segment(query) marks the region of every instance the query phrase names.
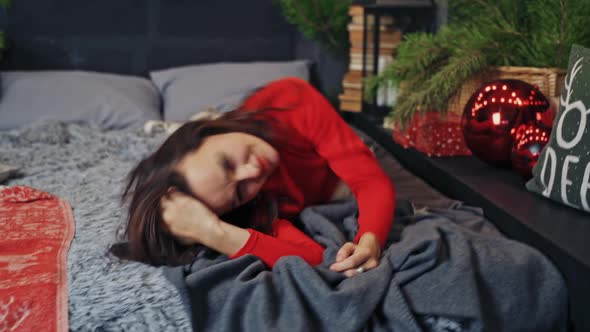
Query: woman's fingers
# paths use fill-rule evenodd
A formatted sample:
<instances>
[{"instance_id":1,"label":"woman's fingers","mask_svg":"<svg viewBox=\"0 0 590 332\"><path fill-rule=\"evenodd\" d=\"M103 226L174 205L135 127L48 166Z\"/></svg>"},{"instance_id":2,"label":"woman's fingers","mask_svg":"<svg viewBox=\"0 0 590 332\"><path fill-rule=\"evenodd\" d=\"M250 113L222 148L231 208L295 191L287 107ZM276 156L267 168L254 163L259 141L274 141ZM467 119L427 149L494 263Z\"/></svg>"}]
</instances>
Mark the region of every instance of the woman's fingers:
<instances>
[{"instance_id":1,"label":"woman's fingers","mask_svg":"<svg viewBox=\"0 0 590 332\"><path fill-rule=\"evenodd\" d=\"M173 197L171 196L176 192L175 189L172 187L170 187L167 191L160 199L160 208L162 212L171 205Z\"/></svg>"},{"instance_id":2,"label":"woman's fingers","mask_svg":"<svg viewBox=\"0 0 590 332\"><path fill-rule=\"evenodd\" d=\"M359 258L356 260L350 260L346 270L344 272L345 275L349 277L359 274L374 268L379 264L381 248L380 247L379 241L373 233L365 233L360 238L354 253L350 258L357 257Z\"/></svg>"},{"instance_id":3,"label":"woman's fingers","mask_svg":"<svg viewBox=\"0 0 590 332\"><path fill-rule=\"evenodd\" d=\"M358 275L374 268L378 266L379 262L376 260L372 258L370 258L363 264L355 268L350 269L343 272L343 274L347 276L348 277L352 277ZM358 268L362 268L361 272Z\"/></svg>"},{"instance_id":4,"label":"woman's fingers","mask_svg":"<svg viewBox=\"0 0 590 332\"><path fill-rule=\"evenodd\" d=\"M331 265L331 270L335 271L340 272L359 267L367 261L370 257L370 253L366 250L359 250L360 248L356 246L352 255L341 261L335 263Z\"/></svg>"},{"instance_id":5,"label":"woman's fingers","mask_svg":"<svg viewBox=\"0 0 590 332\"><path fill-rule=\"evenodd\" d=\"M172 187L168 189L166 194L161 197L160 202L160 211L162 219L166 228L169 228L173 219L175 218L175 213L177 210L180 199L182 194L177 191Z\"/></svg>"},{"instance_id":6,"label":"woman's fingers","mask_svg":"<svg viewBox=\"0 0 590 332\"><path fill-rule=\"evenodd\" d=\"M368 260L363 266L366 272L366 270L368 270L372 269L378 266L379 265L379 261L375 259L372 258Z\"/></svg>"},{"instance_id":7,"label":"woman's fingers","mask_svg":"<svg viewBox=\"0 0 590 332\"><path fill-rule=\"evenodd\" d=\"M178 191L174 188L170 187L168 190L160 199L160 205L161 209L165 209L170 207L181 203L185 200L187 200L190 198L188 196Z\"/></svg>"},{"instance_id":8,"label":"woman's fingers","mask_svg":"<svg viewBox=\"0 0 590 332\"><path fill-rule=\"evenodd\" d=\"M330 266L330 270L338 272L342 272L348 277L354 276L374 268L379 265L380 248L366 239L358 244L351 243L349 242L341 247L336 256L336 262Z\"/></svg>"},{"instance_id":9,"label":"woman's fingers","mask_svg":"<svg viewBox=\"0 0 590 332\"><path fill-rule=\"evenodd\" d=\"M217 215L206 207L203 203L196 199L175 189L170 189L160 199L160 204L162 223L165 229L182 243L191 243L202 242L203 238L213 231L217 230L217 223L220 221Z\"/></svg>"},{"instance_id":10,"label":"woman's fingers","mask_svg":"<svg viewBox=\"0 0 590 332\"><path fill-rule=\"evenodd\" d=\"M339 268L339 263L351 255L354 251L356 247L355 243L347 242L339 249L336 255L335 259L335 263L330 266L331 270L339 272L343 271L343 270Z\"/></svg>"},{"instance_id":11,"label":"woman's fingers","mask_svg":"<svg viewBox=\"0 0 590 332\"><path fill-rule=\"evenodd\" d=\"M356 247L356 245L355 244L351 242L347 242L341 247L337 253L336 258L335 257L336 262L339 262L350 256L354 251Z\"/></svg>"}]
</instances>

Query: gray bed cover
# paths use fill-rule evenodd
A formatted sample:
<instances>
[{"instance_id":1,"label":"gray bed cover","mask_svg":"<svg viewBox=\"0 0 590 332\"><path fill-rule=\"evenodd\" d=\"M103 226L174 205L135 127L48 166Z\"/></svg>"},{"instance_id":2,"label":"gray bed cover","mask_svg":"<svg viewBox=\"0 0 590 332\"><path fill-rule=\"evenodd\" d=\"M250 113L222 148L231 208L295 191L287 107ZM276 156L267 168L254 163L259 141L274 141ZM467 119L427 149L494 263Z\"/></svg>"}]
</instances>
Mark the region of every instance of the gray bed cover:
<instances>
[{"instance_id":1,"label":"gray bed cover","mask_svg":"<svg viewBox=\"0 0 590 332\"><path fill-rule=\"evenodd\" d=\"M391 158L380 159L390 171L398 168L399 172L391 172L400 197L412 199L415 205L441 207L413 217L404 199L400 201L391 247L385 251L381 266L356 278L346 279L321 267L312 268L296 257L286 257L279 262L271 274L258 259L250 256L232 261L201 259L191 266L174 269L156 268L137 263L120 261L106 253L125 214L118 200L125 175L138 160L154 149L164 138L163 134L147 135L135 130L105 132L90 127L60 123L37 123L23 128L0 133L0 162L21 166L21 177L7 181L9 185L28 185L57 195L69 201L74 211L76 233L68 255L69 316L71 331L189 331L192 313L197 327L218 330L232 329L313 330L315 326L335 330L380 329L402 331L424 330L439 331L482 330L496 331L525 330L537 331L562 329L565 321L565 293L562 280L551 264L535 250L502 237L482 219L479 210L462 206L446 198L403 169ZM354 201L333 205L310 208L301 216L307 231L328 247L324 256L329 262L339 244L355 231ZM172 277L180 287L180 293L167 278Z\"/></svg>"},{"instance_id":2,"label":"gray bed cover","mask_svg":"<svg viewBox=\"0 0 590 332\"><path fill-rule=\"evenodd\" d=\"M415 214L410 203L402 201L397 203L396 222L378 268L349 279L327 269L341 245L355 235L357 211L355 201L351 201L307 208L300 216L306 232L325 247L324 263L313 268L298 257L283 257L269 272L261 261L250 255L229 261L224 256L216 259L201 258L190 266L171 271L170 276L179 287L191 308L195 329L205 331L418 331L428 328L429 319L446 319L447 329L436 326L440 331L566 331L566 294L563 280L555 268L536 250L504 237L482 217L481 210L457 204L449 209L427 209Z\"/></svg>"}]
</instances>

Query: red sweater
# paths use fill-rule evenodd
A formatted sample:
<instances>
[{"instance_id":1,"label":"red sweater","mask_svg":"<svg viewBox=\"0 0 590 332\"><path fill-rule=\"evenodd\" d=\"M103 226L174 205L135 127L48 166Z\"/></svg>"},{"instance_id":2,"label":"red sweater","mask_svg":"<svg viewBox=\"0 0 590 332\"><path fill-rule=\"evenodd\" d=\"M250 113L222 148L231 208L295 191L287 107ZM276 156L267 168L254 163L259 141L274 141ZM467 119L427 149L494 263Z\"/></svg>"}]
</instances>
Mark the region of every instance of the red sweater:
<instances>
[{"instance_id":1,"label":"red sweater","mask_svg":"<svg viewBox=\"0 0 590 332\"><path fill-rule=\"evenodd\" d=\"M395 200L395 193L390 180L380 167L374 155L337 113L325 98L306 81L295 78L287 78L272 82L256 92L243 103L241 110L256 110L268 108L283 108L267 113L282 127L289 128L288 146L279 148L280 164L262 189L278 199L279 217L273 224L273 237L248 228L250 237L245 245L229 258L235 258L248 254L252 254L260 258L271 268L280 257L293 255L301 257L313 266L322 262L323 248L285 219L294 218L304 207L328 202L341 179L352 191L359 207L359 228L355 238L355 242L366 232L373 232L384 246L392 222Z\"/></svg>"}]
</instances>

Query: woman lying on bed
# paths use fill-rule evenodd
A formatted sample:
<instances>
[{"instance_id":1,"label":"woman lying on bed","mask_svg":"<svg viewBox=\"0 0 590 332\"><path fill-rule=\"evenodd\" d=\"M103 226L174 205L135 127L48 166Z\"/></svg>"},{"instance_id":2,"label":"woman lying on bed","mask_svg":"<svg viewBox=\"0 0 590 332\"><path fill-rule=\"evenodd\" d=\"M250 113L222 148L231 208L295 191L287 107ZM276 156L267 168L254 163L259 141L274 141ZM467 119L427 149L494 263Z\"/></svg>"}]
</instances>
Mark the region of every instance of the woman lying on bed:
<instances>
[{"instance_id":1,"label":"woman lying on bed","mask_svg":"<svg viewBox=\"0 0 590 332\"><path fill-rule=\"evenodd\" d=\"M394 211L394 188L371 152L319 93L304 80L288 78L273 82L255 92L235 111L226 113L215 119L199 120L186 123L171 135L156 152L144 160L131 172L124 197L131 198L128 218L129 258L157 265L175 265L189 262L194 256L194 248L202 245L233 258L249 254L259 257L270 267L282 256L297 255L314 266L322 262L323 248L291 223L306 206L325 203L337 197L347 185L359 204L359 226L354 242L343 244L330 268L349 276L374 268L379 264L380 252L390 229Z\"/></svg>"}]
</instances>

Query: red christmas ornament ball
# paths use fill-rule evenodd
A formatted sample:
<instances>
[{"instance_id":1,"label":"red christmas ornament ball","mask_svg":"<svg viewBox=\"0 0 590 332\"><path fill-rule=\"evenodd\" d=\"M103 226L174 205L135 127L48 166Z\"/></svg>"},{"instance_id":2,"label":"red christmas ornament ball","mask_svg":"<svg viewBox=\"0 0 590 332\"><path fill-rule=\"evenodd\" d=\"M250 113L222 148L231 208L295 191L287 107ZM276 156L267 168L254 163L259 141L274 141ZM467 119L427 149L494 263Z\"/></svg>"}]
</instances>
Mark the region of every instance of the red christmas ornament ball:
<instances>
[{"instance_id":1,"label":"red christmas ornament ball","mask_svg":"<svg viewBox=\"0 0 590 332\"><path fill-rule=\"evenodd\" d=\"M527 180L532 177L532 169L537 162L540 154L543 148L548 142L551 132L551 128L533 122L526 124L522 124L516 129L515 140L512 150L512 167Z\"/></svg>"},{"instance_id":2,"label":"red christmas ornament ball","mask_svg":"<svg viewBox=\"0 0 590 332\"><path fill-rule=\"evenodd\" d=\"M484 161L496 166L511 167L511 154L514 141L515 127L523 123L534 121L538 114L543 112L549 107L549 102L535 86L519 80L498 80L483 85L471 97L465 106L462 118L461 124L466 144L475 156Z\"/></svg>"}]
</instances>

